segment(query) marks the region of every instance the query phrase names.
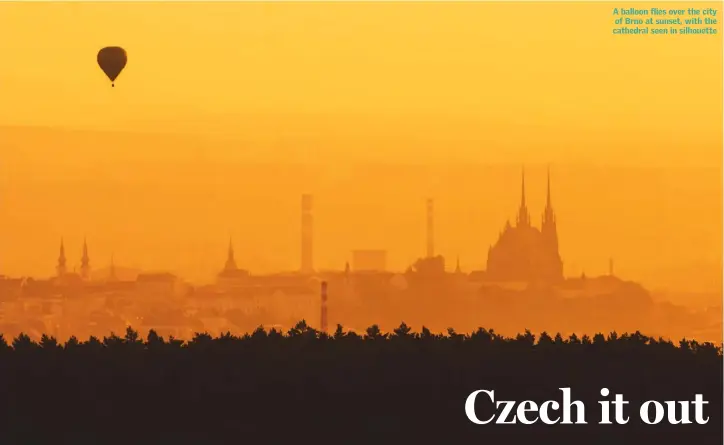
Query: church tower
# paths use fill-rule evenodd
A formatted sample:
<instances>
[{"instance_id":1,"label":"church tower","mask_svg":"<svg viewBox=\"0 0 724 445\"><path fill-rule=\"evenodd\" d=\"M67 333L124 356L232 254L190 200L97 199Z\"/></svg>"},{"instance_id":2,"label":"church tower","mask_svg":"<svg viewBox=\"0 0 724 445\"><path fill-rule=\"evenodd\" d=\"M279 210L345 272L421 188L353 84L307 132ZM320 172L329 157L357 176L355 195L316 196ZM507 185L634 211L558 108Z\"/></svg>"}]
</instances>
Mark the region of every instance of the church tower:
<instances>
[{"instance_id":1,"label":"church tower","mask_svg":"<svg viewBox=\"0 0 724 445\"><path fill-rule=\"evenodd\" d=\"M231 238L230 237L229 242L226 264L225 262L224 270L237 270L237 265L235 261L235 258L234 251Z\"/></svg>"},{"instance_id":2,"label":"church tower","mask_svg":"<svg viewBox=\"0 0 724 445\"><path fill-rule=\"evenodd\" d=\"M217 275L218 284L224 287L227 286L234 286L238 285L240 280L243 281L249 277L249 273L247 270L238 268L235 258L235 254L231 237L230 236L227 253L227 258L223 268Z\"/></svg>"},{"instance_id":3,"label":"church tower","mask_svg":"<svg viewBox=\"0 0 724 445\"><path fill-rule=\"evenodd\" d=\"M549 247L557 252L558 250L558 242L556 220L555 214L552 206L550 178L550 170L548 170L547 181L547 189L546 206L543 213L541 231L545 240Z\"/></svg>"},{"instance_id":4,"label":"church tower","mask_svg":"<svg viewBox=\"0 0 724 445\"><path fill-rule=\"evenodd\" d=\"M525 173L523 169L522 174L522 189L521 202L517 218L517 227L530 227L530 215L528 211L526 203L525 188Z\"/></svg>"},{"instance_id":5,"label":"church tower","mask_svg":"<svg viewBox=\"0 0 724 445\"><path fill-rule=\"evenodd\" d=\"M557 231L556 217L552 205L550 175L550 169L548 169L547 180L547 187L546 206L542 218L541 233L545 250L546 250L549 263L552 268L550 271L552 277L558 279L563 279L562 263L559 252L559 247Z\"/></svg>"},{"instance_id":6,"label":"church tower","mask_svg":"<svg viewBox=\"0 0 724 445\"><path fill-rule=\"evenodd\" d=\"M80 274L82 279L86 280L90 280L90 261L88 253L88 249L86 241L84 237L83 251L82 254L80 270Z\"/></svg>"},{"instance_id":7,"label":"church tower","mask_svg":"<svg viewBox=\"0 0 724 445\"><path fill-rule=\"evenodd\" d=\"M112 253L111 257L111 261L110 264L108 281L113 282L119 281L118 280L115 265L114 259L114 255Z\"/></svg>"},{"instance_id":8,"label":"church tower","mask_svg":"<svg viewBox=\"0 0 724 445\"><path fill-rule=\"evenodd\" d=\"M66 265L66 259L65 254L64 243L63 238L61 238L60 249L58 260L56 268L57 276L62 277L67 272Z\"/></svg>"}]
</instances>

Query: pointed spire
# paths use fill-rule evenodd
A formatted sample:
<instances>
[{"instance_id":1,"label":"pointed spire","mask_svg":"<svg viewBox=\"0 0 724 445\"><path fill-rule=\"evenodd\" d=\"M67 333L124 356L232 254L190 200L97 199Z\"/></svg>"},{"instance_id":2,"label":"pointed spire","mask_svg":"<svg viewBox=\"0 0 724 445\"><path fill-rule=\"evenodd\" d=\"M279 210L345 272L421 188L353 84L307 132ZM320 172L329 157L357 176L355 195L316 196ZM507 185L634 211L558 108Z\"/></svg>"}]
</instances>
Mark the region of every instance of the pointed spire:
<instances>
[{"instance_id":1,"label":"pointed spire","mask_svg":"<svg viewBox=\"0 0 724 445\"><path fill-rule=\"evenodd\" d=\"M64 240L62 236L61 238L58 261L57 263L56 270L58 276L63 276L66 272L66 259L64 245Z\"/></svg>"},{"instance_id":2,"label":"pointed spire","mask_svg":"<svg viewBox=\"0 0 724 445\"><path fill-rule=\"evenodd\" d=\"M231 235L229 238L229 243L228 247L227 258L225 266L225 270L236 270L237 266L235 261L235 257L232 240Z\"/></svg>"},{"instance_id":3,"label":"pointed spire","mask_svg":"<svg viewBox=\"0 0 724 445\"><path fill-rule=\"evenodd\" d=\"M522 180L521 199L521 209L526 207L525 190L525 171L523 167L522 172Z\"/></svg>"},{"instance_id":4,"label":"pointed spire","mask_svg":"<svg viewBox=\"0 0 724 445\"><path fill-rule=\"evenodd\" d=\"M117 281L117 278L115 264L114 259L114 255L112 252L111 257L109 272L109 281Z\"/></svg>"},{"instance_id":5,"label":"pointed spire","mask_svg":"<svg viewBox=\"0 0 724 445\"><path fill-rule=\"evenodd\" d=\"M457 256L456 266L455 273L459 274L461 273L460 262L459 256Z\"/></svg>"},{"instance_id":6,"label":"pointed spire","mask_svg":"<svg viewBox=\"0 0 724 445\"><path fill-rule=\"evenodd\" d=\"M90 279L90 261L88 253L88 249L87 242L85 236L84 237L83 250L82 254L80 270L82 279Z\"/></svg>"},{"instance_id":7,"label":"pointed spire","mask_svg":"<svg viewBox=\"0 0 724 445\"><path fill-rule=\"evenodd\" d=\"M550 166L548 166L547 171L547 194L546 205L547 209L552 207L551 198L550 177Z\"/></svg>"},{"instance_id":8,"label":"pointed spire","mask_svg":"<svg viewBox=\"0 0 724 445\"><path fill-rule=\"evenodd\" d=\"M522 177L521 202L518 214L517 221L517 226L521 226L526 227L530 226L530 216L526 205L525 186L525 171L523 167L522 173Z\"/></svg>"},{"instance_id":9,"label":"pointed spire","mask_svg":"<svg viewBox=\"0 0 724 445\"><path fill-rule=\"evenodd\" d=\"M61 264L65 265L66 261L64 245L64 240L61 236L60 249L58 261L60 265Z\"/></svg>"},{"instance_id":10,"label":"pointed spire","mask_svg":"<svg viewBox=\"0 0 724 445\"><path fill-rule=\"evenodd\" d=\"M60 239L60 253L58 256L58 263L55 267L55 269L57 276L62 277L65 273L67 269L65 255L65 244L63 241L63 236Z\"/></svg>"},{"instance_id":11,"label":"pointed spire","mask_svg":"<svg viewBox=\"0 0 724 445\"><path fill-rule=\"evenodd\" d=\"M553 210L552 204L551 191L550 170L550 166L548 166L547 175L547 186L546 205L545 209L543 213L543 230L549 231L547 230L553 229L552 232L555 232L555 214Z\"/></svg>"}]
</instances>

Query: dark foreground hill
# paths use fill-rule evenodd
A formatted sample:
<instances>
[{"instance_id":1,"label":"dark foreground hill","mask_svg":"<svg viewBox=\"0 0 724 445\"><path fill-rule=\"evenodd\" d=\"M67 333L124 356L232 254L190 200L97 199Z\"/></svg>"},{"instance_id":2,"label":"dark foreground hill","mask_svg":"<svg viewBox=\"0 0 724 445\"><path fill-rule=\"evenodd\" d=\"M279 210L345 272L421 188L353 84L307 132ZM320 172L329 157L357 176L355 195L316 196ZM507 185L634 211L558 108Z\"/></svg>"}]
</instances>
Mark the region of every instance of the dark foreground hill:
<instances>
[{"instance_id":1,"label":"dark foreground hill","mask_svg":"<svg viewBox=\"0 0 724 445\"><path fill-rule=\"evenodd\" d=\"M391 335L384 335L373 325L363 337L338 331L329 337L300 324L286 334L259 330L245 337L197 335L191 343L161 339L152 332L144 342L130 327L125 336L78 342L73 338L63 346L46 336L37 344L22 335L9 344L0 341L0 443L5 444L252 444L362 444L385 443L451 445L474 444L682 444L701 445L722 443L722 350L714 345L683 341L678 345L636 334L562 339L543 335L537 340L528 332L511 340L482 329L470 335L413 333L404 324ZM464 405L469 394L478 389L494 390L496 400L564 403L562 388L570 388L572 399L584 403L583 424L496 424L476 425L467 418ZM640 418L639 406L647 400L668 401L693 401L698 393L708 402L698 414L709 422L697 425L695 405L687 404L691 424L670 425L665 411L662 423L647 426ZM625 407L626 425L599 425L601 410L598 400L613 400L616 393L629 402ZM496 411L487 396L480 394L475 406L478 419L489 419ZM561 410L548 410L548 418L561 418ZM538 419L539 412L527 411L526 419ZM579 413L575 407L570 413L574 423ZM611 394L604 398L599 391L607 387ZM680 407L673 415L682 418Z\"/></svg>"}]
</instances>

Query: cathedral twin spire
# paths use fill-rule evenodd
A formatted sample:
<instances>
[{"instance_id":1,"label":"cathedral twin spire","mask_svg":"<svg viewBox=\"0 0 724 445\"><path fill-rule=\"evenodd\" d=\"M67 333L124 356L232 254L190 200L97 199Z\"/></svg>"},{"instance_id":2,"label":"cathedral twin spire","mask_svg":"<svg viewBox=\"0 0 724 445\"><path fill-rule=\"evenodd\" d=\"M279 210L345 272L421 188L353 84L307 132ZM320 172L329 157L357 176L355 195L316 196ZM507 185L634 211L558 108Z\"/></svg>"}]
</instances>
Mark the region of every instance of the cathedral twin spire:
<instances>
[{"instance_id":1,"label":"cathedral twin spire","mask_svg":"<svg viewBox=\"0 0 724 445\"><path fill-rule=\"evenodd\" d=\"M80 269L81 277L88 280L90 277L90 260L88 252L87 240L84 238ZM57 276L64 276L67 272L67 261L64 244L64 239L61 238L58 261L56 268Z\"/></svg>"},{"instance_id":2,"label":"cathedral twin spire","mask_svg":"<svg viewBox=\"0 0 724 445\"><path fill-rule=\"evenodd\" d=\"M550 181L550 168L548 168L547 181L547 187L546 206L543 215L542 230L547 230L546 227L552 227L555 231L555 216L552 205ZM517 226L522 227L530 227L530 214L526 202L525 177L525 172L523 169L522 174L521 202L517 217Z\"/></svg>"},{"instance_id":3,"label":"cathedral twin spire","mask_svg":"<svg viewBox=\"0 0 724 445\"><path fill-rule=\"evenodd\" d=\"M530 227L530 215L526 205L525 188L525 173L523 169L522 174L522 187L521 202L517 218L517 226L522 227Z\"/></svg>"},{"instance_id":4,"label":"cathedral twin spire","mask_svg":"<svg viewBox=\"0 0 724 445\"><path fill-rule=\"evenodd\" d=\"M543 226L555 225L555 216L552 205L551 196L550 173L550 169L549 167L547 178L547 192L546 205L543 216Z\"/></svg>"}]
</instances>

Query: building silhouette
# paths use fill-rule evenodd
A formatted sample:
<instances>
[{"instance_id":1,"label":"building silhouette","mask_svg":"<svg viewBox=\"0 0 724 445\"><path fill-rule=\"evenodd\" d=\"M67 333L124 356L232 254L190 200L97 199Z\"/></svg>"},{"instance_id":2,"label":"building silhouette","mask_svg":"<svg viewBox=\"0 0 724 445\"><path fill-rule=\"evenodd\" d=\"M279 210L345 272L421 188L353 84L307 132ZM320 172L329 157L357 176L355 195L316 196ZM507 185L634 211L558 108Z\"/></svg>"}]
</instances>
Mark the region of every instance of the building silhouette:
<instances>
[{"instance_id":1,"label":"building silhouette","mask_svg":"<svg viewBox=\"0 0 724 445\"><path fill-rule=\"evenodd\" d=\"M228 248L226 261L223 269L217 274L217 283L228 285L236 285L240 280L243 281L249 276L249 272L247 270L238 268L235 259L235 254L231 238L230 237Z\"/></svg>"},{"instance_id":2,"label":"building silhouette","mask_svg":"<svg viewBox=\"0 0 724 445\"><path fill-rule=\"evenodd\" d=\"M486 274L486 281L505 281L545 283L558 283L564 280L562 260L559 253L556 216L552 204L550 184L550 172L548 173L546 206L542 216L541 229L532 226L529 212L526 203L525 174L523 171L522 180L521 201L514 227L508 220L496 243L489 248Z\"/></svg>"},{"instance_id":3,"label":"building silhouette","mask_svg":"<svg viewBox=\"0 0 724 445\"><path fill-rule=\"evenodd\" d=\"M59 255L57 262L56 271L58 277L62 277L67 271L65 251L63 238L61 238L60 246Z\"/></svg>"},{"instance_id":4,"label":"building silhouette","mask_svg":"<svg viewBox=\"0 0 724 445\"><path fill-rule=\"evenodd\" d=\"M117 276L114 258L114 256L112 253L111 258L109 270L108 279L109 282L115 282L119 281Z\"/></svg>"},{"instance_id":5,"label":"building silhouette","mask_svg":"<svg viewBox=\"0 0 724 445\"><path fill-rule=\"evenodd\" d=\"M82 253L80 271L81 278L84 280L90 280L90 259L88 253L88 248L86 240L84 239L83 249Z\"/></svg>"},{"instance_id":6,"label":"building silhouette","mask_svg":"<svg viewBox=\"0 0 724 445\"><path fill-rule=\"evenodd\" d=\"M237 269L237 265L235 259L234 251L232 241L230 237L228 248L227 259L224 268L224 270L235 270Z\"/></svg>"}]
</instances>

